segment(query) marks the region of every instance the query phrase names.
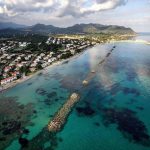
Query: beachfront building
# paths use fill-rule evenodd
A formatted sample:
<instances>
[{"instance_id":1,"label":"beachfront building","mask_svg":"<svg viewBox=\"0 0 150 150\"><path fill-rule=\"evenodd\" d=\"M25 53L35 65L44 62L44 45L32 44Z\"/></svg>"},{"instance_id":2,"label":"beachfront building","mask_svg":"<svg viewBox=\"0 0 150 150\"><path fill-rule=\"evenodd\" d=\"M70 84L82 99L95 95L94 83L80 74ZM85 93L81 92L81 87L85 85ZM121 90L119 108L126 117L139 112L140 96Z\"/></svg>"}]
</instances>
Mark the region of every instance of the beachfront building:
<instances>
[{"instance_id":1,"label":"beachfront building","mask_svg":"<svg viewBox=\"0 0 150 150\"><path fill-rule=\"evenodd\" d=\"M7 66L4 68L4 72L6 72L10 71L12 67L11 66Z\"/></svg>"},{"instance_id":2,"label":"beachfront building","mask_svg":"<svg viewBox=\"0 0 150 150\"><path fill-rule=\"evenodd\" d=\"M7 78L6 78L2 80L1 81L1 85L4 85L9 83L17 79L17 76L12 76Z\"/></svg>"}]
</instances>

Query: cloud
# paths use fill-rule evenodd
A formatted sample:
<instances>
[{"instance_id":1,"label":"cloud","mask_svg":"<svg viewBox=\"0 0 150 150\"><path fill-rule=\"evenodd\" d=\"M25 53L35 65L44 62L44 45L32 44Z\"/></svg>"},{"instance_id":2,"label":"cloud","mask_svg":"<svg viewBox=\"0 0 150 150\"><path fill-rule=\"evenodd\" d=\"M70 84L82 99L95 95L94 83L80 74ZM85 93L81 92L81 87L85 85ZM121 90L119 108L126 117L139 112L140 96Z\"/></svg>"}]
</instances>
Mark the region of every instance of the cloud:
<instances>
[{"instance_id":1,"label":"cloud","mask_svg":"<svg viewBox=\"0 0 150 150\"><path fill-rule=\"evenodd\" d=\"M50 12L51 14L52 15L58 17L67 16L69 15L74 17L78 17L93 13L106 10L113 9L117 7L125 4L127 0L0 0L0 14L4 14L10 17L13 16L15 16L27 13L37 12L46 12L46 13Z\"/></svg>"}]
</instances>

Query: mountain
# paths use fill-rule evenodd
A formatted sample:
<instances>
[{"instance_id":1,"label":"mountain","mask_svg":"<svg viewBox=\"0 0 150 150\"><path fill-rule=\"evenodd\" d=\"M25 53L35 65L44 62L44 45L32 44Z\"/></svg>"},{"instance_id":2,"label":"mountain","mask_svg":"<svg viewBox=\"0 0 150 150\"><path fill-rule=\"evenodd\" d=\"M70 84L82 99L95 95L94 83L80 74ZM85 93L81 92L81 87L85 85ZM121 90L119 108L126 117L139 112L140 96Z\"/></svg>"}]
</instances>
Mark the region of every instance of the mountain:
<instances>
[{"instance_id":1,"label":"mountain","mask_svg":"<svg viewBox=\"0 0 150 150\"><path fill-rule=\"evenodd\" d=\"M6 29L1 29L0 32L0 36L7 35L11 36L12 35L16 35L18 32L19 36L21 34L29 33L27 34L38 34L42 35L57 34L94 34L101 33L124 34L135 34L135 32L130 28L122 27L124 26L108 25L95 24L89 23L91 24L77 24L70 27L62 28L51 25L38 24L31 26L20 28L16 28L18 27L22 27L22 25L12 24L15 25L10 27L12 28Z\"/></svg>"},{"instance_id":2,"label":"mountain","mask_svg":"<svg viewBox=\"0 0 150 150\"><path fill-rule=\"evenodd\" d=\"M10 22L0 22L0 30L9 28L12 29L25 28L27 26L23 25L22 25Z\"/></svg>"},{"instance_id":3,"label":"mountain","mask_svg":"<svg viewBox=\"0 0 150 150\"><path fill-rule=\"evenodd\" d=\"M77 24L73 26L64 28L56 27L51 25L37 24L33 26L26 28L25 30L29 32L43 34L89 34L94 33L92 34L97 33L109 33L126 34L134 34L135 32L130 28L122 27L124 26L108 25L94 24L90 23L92 24Z\"/></svg>"},{"instance_id":4,"label":"mountain","mask_svg":"<svg viewBox=\"0 0 150 150\"><path fill-rule=\"evenodd\" d=\"M44 34L48 34L53 33L51 34L55 33L63 32L61 31L62 29L61 28L50 25L38 24L36 24L36 25L25 28L24 27L24 31L30 32L33 33Z\"/></svg>"}]
</instances>

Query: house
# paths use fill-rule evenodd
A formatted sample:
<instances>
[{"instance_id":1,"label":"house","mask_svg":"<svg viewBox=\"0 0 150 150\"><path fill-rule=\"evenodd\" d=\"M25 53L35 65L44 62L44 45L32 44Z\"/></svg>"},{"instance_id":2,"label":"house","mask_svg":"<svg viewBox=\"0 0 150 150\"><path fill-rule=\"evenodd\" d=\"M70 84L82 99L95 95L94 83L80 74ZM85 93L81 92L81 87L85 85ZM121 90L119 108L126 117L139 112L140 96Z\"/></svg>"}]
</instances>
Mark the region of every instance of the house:
<instances>
[{"instance_id":1,"label":"house","mask_svg":"<svg viewBox=\"0 0 150 150\"><path fill-rule=\"evenodd\" d=\"M8 66L4 68L4 72L6 72L10 71L12 67L10 66Z\"/></svg>"},{"instance_id":2,"label":"house","mask_svg":"<svg viewBox=\"0 0 150 150\"><path fill-rule=\"evenodd\" d=\"M43 57L46 55L43 53L41 53L40 56Z\"/></svg>"},{"instance_id":3,"label":"house","mask_svg":"<svg viewBox=\"0 0 150 150\"><path fill-rule=\"evenodd\" d=\"M1 81L1 85L4 85L13 81L17 79L17 77L16 76L13 76L6 78L2 80Z\"/></svg>"},{"instance_id":4,"label":"house","mask_svg":"<svg viewBox=\"0 0 150 150\"><path fill-rule=\"evenodd\" d=\"M19 71L17 71L9 73L13 76L17 76L16 77L21 74L19 72Z\"/></svg>"},{"instance_id":5,"label":"house","mask_svg":"<svg viewBox=\"0 0 150 150\"><path fill-rule=\"evenodd\" d=\"M27 46L27 42L19 42L19 46L22 47L26 47Z\"/></svg>"},{"instance_id":6,"label":"house","mask_svg":"<svg viewBox=\"0 0 150 150\"><path fill-rule=\"evenodd\" d=\"M38 66L37 65L37 63L35 62L31 64L31 68L34 67Z\"/></svg>"},{"instance_id":7,"label":"house","mask_svg":"<svg viewBox=\"0 0 150 150\"><path fill-rule=\"evenodd\" d=\"M70 54L74 55L75 54L75 50L73 49L69 51L72 53Z\"/></svg>"},{"instance_id":8,"label":"house","mask_svg":"<svg viewBox=\"0 0 150 150\"><path fill-rule=\"evenodd\" d=\"M28 69L32 72L36 71L36 68L34 67L32 67Z\"/></svg>"},{"instance_id":9,"label":"house","mask_svg":"<svg viewBox=\"0 0 150 150\"><path fill-rule=\"evenodd\" d=\"M22 63L18 63L16 66L20 68L24 66L23 65Z\"/></svg>"}]
</instances>

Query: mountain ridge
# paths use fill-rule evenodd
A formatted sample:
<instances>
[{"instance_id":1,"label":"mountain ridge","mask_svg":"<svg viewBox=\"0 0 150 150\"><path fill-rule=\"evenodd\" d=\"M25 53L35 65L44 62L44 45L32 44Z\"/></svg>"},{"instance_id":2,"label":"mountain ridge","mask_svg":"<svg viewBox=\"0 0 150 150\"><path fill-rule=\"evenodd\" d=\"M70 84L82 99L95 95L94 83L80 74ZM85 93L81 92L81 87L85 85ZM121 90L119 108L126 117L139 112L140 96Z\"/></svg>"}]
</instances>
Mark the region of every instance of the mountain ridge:
<instances>
[{"instance_id":1,"label":"mountain ridge","mask_svg":"<svg viewBox=\"0 0 150 150\"><path fill-rule=\"evenodd\" d=\"M0 30L7 29L9 28L12 29L25 28L27 26L19 24L11 22L0 22Z\"/></svg>"},{"instance_id":2,"label":"mountain ridge","mask_svg":"<svg viewBox=\"0 0 150 150\"><path fill-rule=\"evenodd\" d=\"M37 24L33 26L29 27L30 31L33 32L41 33L42 32L46 34L52 33L53 34L74 34L81 33L79 34L94 33L118 33L122 34L129 33L133 34L135 33L131 28L127 28L122 26L112 25L106 25L90 23L88 24L76 24L72 26L66 27L56 27L52 25Z\"/></svg>"},{"instance_id":3,"label":"mountain ridge","mask_svg":"<svg viewBox=\"0 0 150 150\"><path fill-rule=\"evenodd\" d=\"M31 26L27 26L20 28L9 28L9 31L13 33L14 31L16 35L17 32L21 33L21 31L24 35L24 33L39 34L43 35L56 34L93 34L104 33L109 34L107 33L118 34L135 34L135 30L134 32L131 28L123 27L125 26L110 25L106 25L93 23L85 24L84 23L80 24L76 24L72 26L66 27L58 27L51 25L47 25L38 23L38 24L33 25ZM0 34L5 32L7 31L7 28L3 29L1 29L0 32L1 32ZM9 34L8 31L7 33Z\"/></svg>"}]
</instances>

